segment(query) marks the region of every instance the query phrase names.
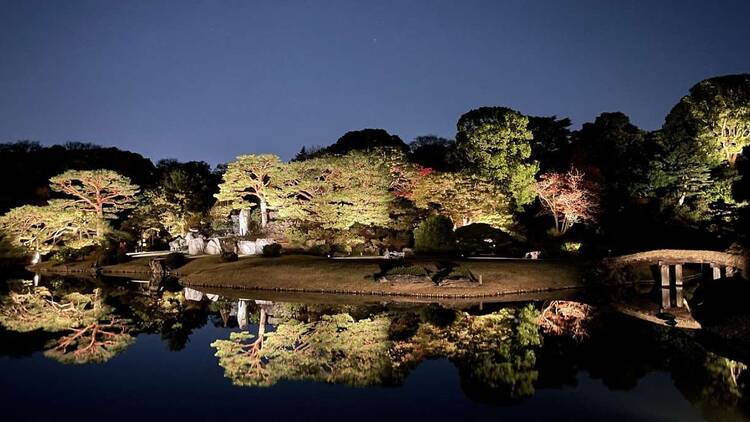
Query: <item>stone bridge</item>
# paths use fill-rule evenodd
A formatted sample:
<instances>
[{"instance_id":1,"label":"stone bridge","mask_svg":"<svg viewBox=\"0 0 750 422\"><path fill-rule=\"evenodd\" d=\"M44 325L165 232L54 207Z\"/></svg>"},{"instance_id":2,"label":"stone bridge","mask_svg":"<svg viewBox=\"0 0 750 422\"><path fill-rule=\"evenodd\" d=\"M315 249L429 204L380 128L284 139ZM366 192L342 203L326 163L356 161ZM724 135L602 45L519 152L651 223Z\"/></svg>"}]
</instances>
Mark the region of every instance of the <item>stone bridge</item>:
<instances>
[{"instance_id":1,"label":"stone bridge","mask_svg":"<svg viewBox=\"0 0 750 422\"><path fill-rule=\"evenodd\" d=\"M730 277L738 274L747 279L748 275L748 254L704 250L661 249L608 258L602 261L604 266L613 271L627 266L640 265L658 265L659 269L658 275L662 290L662 308L668 308L673 306L682 307L685 302L682 298L683 274L683 265L690 264L710 265L712 277L715 280L725 277Z\"/></svg>"}]
</instances>

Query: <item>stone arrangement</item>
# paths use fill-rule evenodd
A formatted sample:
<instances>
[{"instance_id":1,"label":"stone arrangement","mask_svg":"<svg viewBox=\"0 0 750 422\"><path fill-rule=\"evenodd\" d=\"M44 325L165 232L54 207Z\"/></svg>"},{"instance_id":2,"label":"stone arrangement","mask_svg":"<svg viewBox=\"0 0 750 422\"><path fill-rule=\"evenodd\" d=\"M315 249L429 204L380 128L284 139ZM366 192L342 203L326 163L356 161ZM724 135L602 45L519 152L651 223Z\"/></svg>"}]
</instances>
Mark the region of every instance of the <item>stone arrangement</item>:
<instances>
[{"instance_id":1,"label":"stone arrangement","mask_svg":"<svg viewBox=\"0 0 750 422\"><path fill-rule=\"evenodd\" d=\"M249 240L238 240L232 237L217 237L207 238L202 235L195 233L188 233L185 238L179 237L168 244L171 252L185 252L189 255L193 256L198 255L219 255L223 252L234 252L240 255L261 255L263 252L263 247L272 243L272 239L261 238L253 241Z\"/></svg>"}]
</instances>

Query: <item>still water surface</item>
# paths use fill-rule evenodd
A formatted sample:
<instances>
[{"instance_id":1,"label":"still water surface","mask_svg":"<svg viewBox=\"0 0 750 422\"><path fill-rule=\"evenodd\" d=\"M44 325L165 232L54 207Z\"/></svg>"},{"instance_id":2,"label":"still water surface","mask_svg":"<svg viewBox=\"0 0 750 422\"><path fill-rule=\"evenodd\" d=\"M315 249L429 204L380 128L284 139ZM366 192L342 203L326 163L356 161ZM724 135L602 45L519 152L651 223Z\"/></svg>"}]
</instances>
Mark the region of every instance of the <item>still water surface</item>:
<instances>
[{"instance_id":1,"label":"still water surface","mask_svg":"<svg viewBox=\"0 0 750 422\"><path fill-rule=\"evenodd\" d=\"M600 315L590 325L587 339L544 334L536 324L543 302L454 306L369 303L354 305L274 302L246 297L225 297L175 286L149 288L147 284L118 281L42 279L32 282L9 281L2 293L0 340L0 403L4 420L98 420L260 418L268 420L543 420L743 420L748 418L745 364L721 355L704 343L700 332L670 328L611 313Z\"/></svg>"}]
</instances>

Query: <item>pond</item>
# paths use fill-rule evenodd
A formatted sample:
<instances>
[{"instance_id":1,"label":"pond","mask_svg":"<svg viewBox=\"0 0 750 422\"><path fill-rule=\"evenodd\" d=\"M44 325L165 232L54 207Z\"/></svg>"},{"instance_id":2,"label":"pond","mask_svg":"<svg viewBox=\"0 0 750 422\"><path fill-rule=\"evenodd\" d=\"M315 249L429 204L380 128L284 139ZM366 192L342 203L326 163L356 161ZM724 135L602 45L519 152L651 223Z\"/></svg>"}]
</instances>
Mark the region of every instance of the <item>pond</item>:
<instances>
[{"instance_id":1,"label":"pond","mask_svg":"<svg viewBox=\"0 0 750 422\"><path fill-rule=\"evenodd\" d=\"M219 294L180 287L178 283L157 284L138 281L27 277L2 283L0 310L0 401L4 420L91 420L260 418L270 420L484 420L488 419L623 420L742 420L749 417L746 364L724 353L699 330L688 330L655 324L613 312L600 312L588 319L584 332L543 330L538 323L546 302L427 304L382 303L375 300L335 304L313 299L299 303L254 298L252 291Z\"/></svg>"}]
</instances>

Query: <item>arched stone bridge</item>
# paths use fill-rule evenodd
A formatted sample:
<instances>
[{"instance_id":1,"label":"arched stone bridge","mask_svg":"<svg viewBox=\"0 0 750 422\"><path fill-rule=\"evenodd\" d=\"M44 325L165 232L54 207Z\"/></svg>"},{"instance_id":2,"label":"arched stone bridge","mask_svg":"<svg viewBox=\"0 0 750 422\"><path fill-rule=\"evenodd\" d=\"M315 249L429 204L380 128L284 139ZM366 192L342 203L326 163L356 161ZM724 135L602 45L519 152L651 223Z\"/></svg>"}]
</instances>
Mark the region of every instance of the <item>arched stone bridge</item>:
<instances>
[{"instance_id":1,"label":"arched stone bridge","mask_svg":"<svg viewBox=\"0 0 750 422\"><path fill-rule=\"evenodd\" d=\"M603 260L603 265L612 271L628 266L642 264L659 266L659 279L654 280L661 283L662 291L662 308L668 308L673 306L682 307L684 303L682 296L683 274L683 265L690 264L704 264L710 266L712 277L715 280L725 277L730 277L738 273L747 280L748 276L748 255L706 250L693 250L661 249L620 256ZM674 290L674 294L669 293Z\"/></svg>"},{"instance_id":2,"label":"arched stone bridge","mask_svg":"<svg viewBox=\"0 0 750 422\"><path fill-rule=\"evenodd\" d=\"M743 276L747 275L748 257L742 254L735 254L717 251L701 250L659 249L650 251L642 252L605 259L603 262L605 266L611 269L616 269L631 265L642 264L656 265L663 264L667 265L702 264L709 264L712 268L725 269L729 269L730 273L735 270L741 271Z\"/></svg>"}]
</instances>

